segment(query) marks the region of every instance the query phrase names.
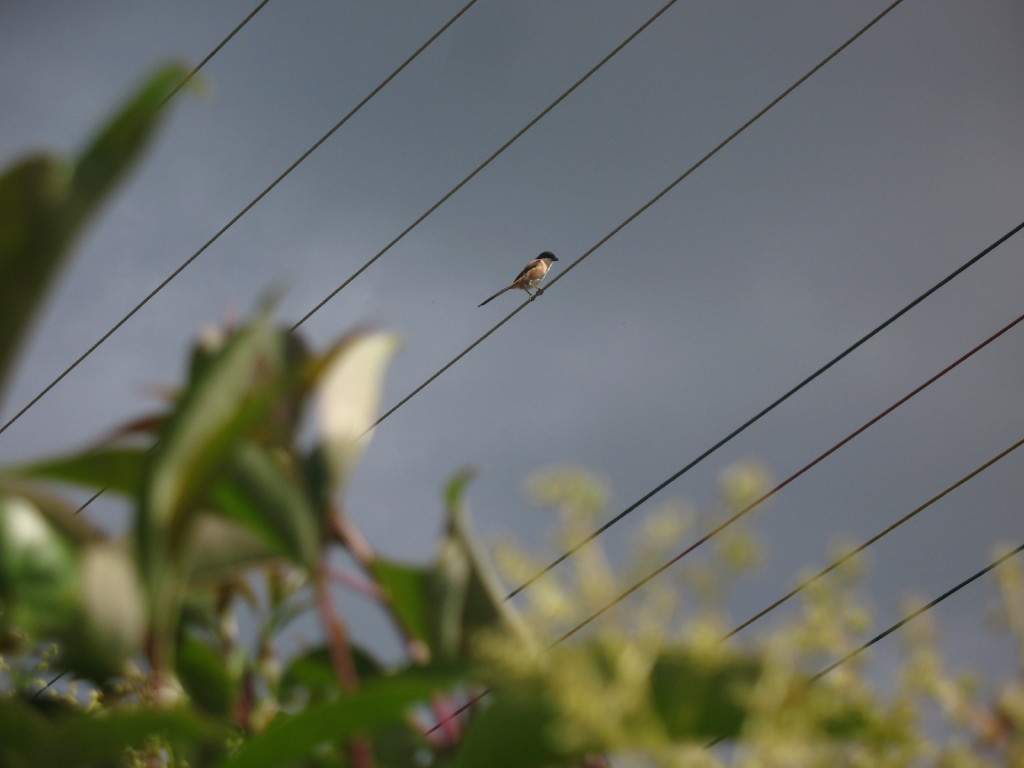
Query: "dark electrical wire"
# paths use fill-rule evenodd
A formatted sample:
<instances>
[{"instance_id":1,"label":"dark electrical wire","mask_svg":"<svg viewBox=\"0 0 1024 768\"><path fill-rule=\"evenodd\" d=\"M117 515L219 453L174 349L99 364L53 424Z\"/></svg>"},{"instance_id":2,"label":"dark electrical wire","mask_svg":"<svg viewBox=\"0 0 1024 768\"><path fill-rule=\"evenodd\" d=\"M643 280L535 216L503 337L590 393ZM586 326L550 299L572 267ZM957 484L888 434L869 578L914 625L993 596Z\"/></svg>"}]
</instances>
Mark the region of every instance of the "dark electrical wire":
<instances>
[{"instance_id":1,"label":"dark electrical wire","mask_svg":"<svg viewBox=\"0 0 1024 768\"><path fill-rule=\"evenodd\" d=\"M409 233L509 147L638 36L649 26L679 0L669 0L624 40L604 57L535 117L530 121L469 174L348 278L290 328L291 333L295 331L365 270ZM29 409L46 392L44 391L22 411ZM85 504L82 509L105 491L104 488ZM21 416L20 412L0 432ZM199 66L209 60L211 53ZM229 36L214 52L224 45ZM257 12L258 7L249 18ZM240 24L235 31L241 28ZM264 4L270 0L264 0Z\"/></svg>"},{"instance_id":2,"label":"dark electrical wire","mask_svg":"<svg viewBox=\"0 0 1024 768\"><path fill-rule=\"evenodd\" d=\"M508 594L509 599L515 596L610 528L692 469L766 415L834 366L858 348L1009 239L1024 228L1023 221L1007 233L995 241L872 330L767 406L717 442L664 481L567 550Z\"/></svg>"},{"instance_id":3,"label":"dark electrical wire","mask_svg":"<svg viewBox=\"0 0 1024 768\"><path fill-rule=\"evenodd\" d=\"M567 639L679 560L808 470L901 405L1024 320L1021 315L965 354L797 472L710 532L671 560L557 639L552 645L556 645ZM835 569L850 558L971 479L1024 444L1022 439L903 517L789 593L724 636L723 642L789 599L814 581ZM1005 560L1008 555L946 593L937 600L876 637L857 650L816 675L816 679L893 631ZM1024 226L1021 224L914 302L918 302ZM489 692L485 689L452 713L449 718L458 716L484 698ZM536 577L505 597L506 602L534 581ZM911 308L912 304L890 319L886 324ZM579 548L581 544L560 559L564 560ZM438 730L443 723L439 722L428 733ZM644 498L648 498L667 484L665 483ZM590 541L597 536L599 531L586 540Z\"/></svg>"},{"instance_id":4,"label":"dark electrical wire","mask_svg":"<svg viewBox=\"0 0 1024 768\"><path fill-rule=\"evenodd\" d=\"M817 680L907 624L962 589L991 571L1010 558L1024 551L1024 543L1008 552L926 604L909 614L846 655L840 658L811 677L812 681ZM967 475L878 535L854 552L848 554L804 584L797 591L805 587L812 581L824 575L875 540L977 475L1024 443L1024 438ZM484 689L451 713L445 720L434 725L427 733L428 735L439 729L446 721L458 716L485 698L490 691ZM793 595L795 591L782 599L721 638L722 643L769 611ZM560 644L577 630L573 630L557 639L552 645ZM716 740L707 746L712 746L720 740Z\"/></svg>"},{"instance_id":5,"label":"dark electrical wire","mask_svg":"<svg viewBox=\"0 0 1024 768\"><path fill-rule=\"evenodd\" d=\"M1024 544L1008 552L928 603L917 609L842 657L809 678L811 683L818 680L839 666L855 657L889 635L895 632L957 592L991 571L1007 560L1024 550ZM710 748L722 742L725 737L718 737L704 746Z\"/></svg>"},{"instance_id":6,"label":"dark electrical wire","mask_svg":"<svg viewBox=\"0 0 1024 768\"><path fill-rule=\"evenodd\" d=\"M97 491L74 511L73 516L77 516L89 506L107 490L107 487L103 487Z\"/></svg>"},{"instance_id":7,"label":"dark electrical wire","mask_svg":"<svg viewBox=\"0 0 1024 768\"><path fill-rule=\"evenodd\" d=\"M837 660L814 675L811 679L816 680L857 655L904 626L957 592L988 573L1012 557L1024 551L1024 543L1005 554L929 602L906 616L846 655Z\"/></svg>"},{"instance_id":8,"label":"dark electrical wire","mask_svg":"<svg viewBox=\"0 0 1024 768\"><path fill-rule=\"evenodd\" d=\"M164 99L161 106L165 105L189 82L200 72L203 68L242 28L248 24L270 0L262 0L231 32L200 61ZM50 385L0 429L0 434L4 431L59 381L63 374ZM107 488L101 488L74 511L73 516L77 516L105 492ZM62 671L44 686L33 694L32 698L35 699L56 683L65 675L67 671Z\"/></svg>"},{"instance_id":9,"label":"dark electrical wire","mask_svg":"<svg viewBox=\"0 0 1024 768\"><path fill-rule=\"evenodd\" d=\"M61 679L67 674L67 670L63 670L54 677L41 688L32 695L33 700L37 698ZM105 492L108 488L104 487L99 490L95 493L72 513L73 517L78 515L83 511ZM265 0L259 7L263 7L269 0ZM259 9L258 7L250 16L254 15ZM242 26L241 25L234 30L236 31Z\"/></svg>"},{"instance_id":10,"label":"dark electrical wire","mask_svg":"<svg viewBox=\"0 0 1024 768\"><path fill-rule=\"evenodd\" d=\"M855 550L820 573L735 630L738 631L786 600L816 579L832 570L851 556L885 535L952 491L959 487L1024 444L1023 438L914 510ZM756 502L735 515L661 566L641 579L597 611L565 633L559 638L558 642L563 641L579 631L666 570L713 536L736 520L777 490L778 486ZM787 479L783 485L804 471Z\"/></svg>"},{"instance_id":11,"label":"dark electrical wire","mask_svg":"<svg viewBox=\"0 0 1024 768\"><path fill-rule=\"evenodd\" d=\"M86 359L215 242L256 205L368 102L387 85L474 4L478 1L471 0L463 7L329 130L197 250L174 270L73 362L0 428L0 435L20 418L54 387Z\"/></svg>"},{"instance_id":12,"label":"dark electrical wire","mask_svg":"<svg viewBox=\"0 0 1024 768\"><path fill-rule=\"evenodd\" d=\"M355 112L381 89L477 1L471 0L420 48L347 115L198 250L184 262L67 368L0 428L0 435L23 415L75 368L90 355L204 251L277 185L286 176L317 148ZM550 287L712 157L877 23L904 1L896 0L862 28L725 139L592 247L573 262L547 286ZM533 298L518 307L379 418L372 427L377 426L522 310ZM353 279L355 274L296 324L295 329ZM627 43L669 6L665 6L629 38Z\"/></svg>"},{"instance_id":13,"label":"dark electrical wire","mask_svg":"<svg viewBox=\"0 0 1024 768\"><path fill-rule=\"evenodd\" d=\"M295 330L309 319L363 272L427 218L480 172L499 156L631 42L678 1L669 0L625 39L502 145L379 251L362 266L340 284L292 326L291 330Z\"/></svg>"},{"instance_id":14,"label":"dark electrical wire","mask_svg":"<svg viewBox=\"0 0 1024 768\"><path fill-rule=\"evenodd\" d=\"M837 56L904 1L896 0L886 8L831 53L723 140L710 151L613 229L556 276L547 286L525 301L494 326L381 416L372 426L376 427L430 384L511 319L545 291L549 289L611 238L646 211L780 102Z\"/></svg>"},{"instance_id":15,"label":"dark electrical wire","mask_svg":"<svg viewBox=\"0 0 1024 768\"><path fill-rule=\"evenodd\" d=\"M119 322L41 391L10 419L0 427L0 435L5 431L31 408L79 364L90 355L132 315L169 281L168 280L152 293L140 304ZM160 106L164 106L205 67L205 66L240 30L250 22L270 0L262 0L242 21L185 76L164 99Z\"/></svg>"},{"instance_id":16,"label":"dark electrical wire","mask_svg":"<svg viewBox=\"0 0 1024 768\"><path fill-rule=\"evenodd\" d=\"M507 596L508 600L1024 227L1023 222L699 457L697 459ZM477 1L471 0L441 29L198 251L183 264L20 412L0 428L0 434L103 342L296 167L459 17ZM896 0L858 32L568 266L548 285L548 288L654 204L902 2ZM293 331L450 197L672 5L676 0L671 0L628 38L411 225L293 326ZM734 634L781 604L814 581L976 475L1024 443L1023 439L818 574L725 636ZM816 679L898 628L1024 549L1024 544L998 560L814 676ZM750 506L755 506L1024 318L1023 315ZM376 426L531 302L528 300L374 423ZM567 639L697 546L695 544L558 639L556 643ZM270 0L263 0L186 78L171 95L178 90ZM701 540L702 543L738 517L734 517ZM98 497L102 490L83 504L78 513Z\"/></svg>"},{"instance_id":17,"label":"dark electrical wire","mask_svg":"<svg viewBox=\"0 0 1024 768\"><path fill-rule=\"evenodd\" d=\"M67 670L63 670L33 694L32 699L35 699L50 688L67 674ZM104 487L99 490L95 493L72 513L72 516L77 516L105 492L108 488ZM249 19L269 0L266 0L254 11L250 15ZM243 25L239 25L231 34L233 35ZM204 61L209 60L209 56ZM198 67L193 73L198 70Z\"/></svg>"},{"instance_id":18,"label":"dark electrical wire","mask_svg":"<svg viewBox=\"0 0 1024 768\"><path fill-rule=\"evenodd\" d=\"M867 540L813 576L804 580L786 594L730 631L723 639L728 639L780 606L818 580L842 565L880 539L905 523L968 481L1024 444L1024 438L1017 442L947 488Z\"/></svg>"},{"instance_id":19,"label":"dark electrical wire","mask_svg":"<svg viewBox=\"0 0 1024 768\"><path fill-rule=\"evenodd\" d=\"M215 55L245 26L253 19L256 15L270 0L262 0L224 39L205 56L165 98L163 104L165 104L173 98L188 82L192 80Z\"/></svg>"}]
</instances>

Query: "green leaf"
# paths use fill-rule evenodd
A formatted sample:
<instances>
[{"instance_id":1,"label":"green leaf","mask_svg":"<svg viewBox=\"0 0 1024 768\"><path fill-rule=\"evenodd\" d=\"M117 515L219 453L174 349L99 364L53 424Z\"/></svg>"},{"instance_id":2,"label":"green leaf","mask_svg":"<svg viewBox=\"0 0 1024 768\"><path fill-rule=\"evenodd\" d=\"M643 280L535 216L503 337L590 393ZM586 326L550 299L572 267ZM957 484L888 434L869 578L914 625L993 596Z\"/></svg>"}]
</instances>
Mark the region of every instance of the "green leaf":
<instances>
[{"instance_id":1,"label":"green leaf","mask_svg":"<svg viewBox=\"0 0 1024 768\"><path fill-rule=\"evenodd\" d=\"M756 659L736 656L725 656L720 659L696 658L684 652L672 651L660 656L653 667L650 678L652 703L670 736L679 740L703 740L734 737L739 734L746 715L745 698L761 672L761 664Z\"/></svg>"},{"instance_id":2,"label":"green leaf","mask_svg":"<svg viewBox=\"0 0 1024 768\"><path fill-rule=\"evenodd\" d=\"M246 431L264 414L279 383L281 356L281 337L274 331L265 312L234 335L199 376L189 381L154 449L148 455L140 520L140 544L144 550L174 546L176 537L182 536L187 514L208 483L221 471L224 460L235 451Z\"/></svg>"},{"instance_id":3,"label":"green leaf","mask_svg":"<svg viewBox=\"0 0 1024 768\"><path fill-rule=\"evenodd\" d=\"M192 586L207 586L225 581L236 582L245 569L282 562L280 554L252 530L226 518L210 513L197 515L191 526L191 534L187 547L188 557L183 569Z\"/></svg>"},{"instance_id":4,"label":"green leaf","mask_svg":"<svg viewBox=\"0 0 1024 768\"><path fill-rule=\"evenodd\" d=\"M531 695L531 691L521 690L519 694L501 693L492 696L487 708L473 720L460 744L451 768L475 768L482 765L491 768L539 768L543 766L572 765L569 759L583 755L568 755L555 743L553 726L557 723L558 715L542 695Z\"/></svg>"},{"instance_id":5,"label":"green leaf","mask_svg":"<svg viewBox=\"0 0 1024 768\"><path fill-rule=\"evenodd\" d=\"M435 567L424 596L426 611L433 605L435 610L428 613L430 621L429 644L434 658L448 661L462 657L468 648L469 638L465 630L465 621L467 614L467 597L471 566L468 555L460 540L450 532L442 540Z\"/></svg>"},{"instance_id":6,"label":"green leaf","mask_svg":"<svg viewBox=\"0 0 1024 768\"><path fill-rule=\"evenodd\" d=\"M428 744L423 735L408 724L404 723L400 724L396 723L377 728L372 735L372 747L375 764L378 768L407 768L421 764L423 755L427 754Z\"/></svg>"},{"instance_id":7,"label":"green leaf","mask_svg":"<svg viewBox=\"0 0 1024 768\"><path fill-rule=\"evenodd\" d=\"M307 489L318 517L318 525L323 526L332 507L333 480L324 449L322 445L317 445L302 458L300 468Z\"/></svg>"},{"instance_id":8,"label":"green leaf","mask_svg":"<svg viewBox=\"0 0 1024 768\"><path fill-rule=\"evenodd\" d=\"M94 716L78 712L49 720L36 713L29 704L10 698L0 699L0 763L6 766L60 766L64 768L93 768L100 765L124 765L125 749L142 745L151 737L158 736L170 745L179 759L195 753L199 747L216 748L230 735L226 728L183 711L135 710L108 711Z\"/></svg>"},{"instance_id":9,"label":"green leaf","mask_svg":"<svg viewBox=\"0 0 1024 768\"><path fill-rule=\"evenodd\" d=\"M725 655L717 659L699 658L680 650L663 652L652 669L650 679L652 704L670 737L679 740L701 740L734 738L740 734L747 715L747 702L750 690L762 674L763 664L753 656ZM813 715L823 735L838 740L856 738L869 731L872 723L871 710L853 696L832 690L809 679L797 677L788 705Z\"/></svg>"},{"instance_id":10,"label":"green leaf","mask_svg":"<svg viewBox=\"0 0 1024 768\"><path fill-rule=\"evenodd\" d=\"M99 133L80 155L74 169L71 187L70 213L76 224L94 211L118 184L137 161L149 143L158 125L164 105L169 97L188 75L188 70L180 65L168 65L155 72L122 106L116 115Z\"/></svg>"},{"instance_id":11,"label":"green leaf","mask_svg":"<svg viewBox=\"0 0 1024 768\"><path fill-rule=\"evenodd\" d=\"M52 638L57 640L61 651L60 665L65 669L97 681L103 681L121 671L124 661L140 647L144 626L144 610L140 586L129 556L123 549L110 544L83 539L77 543L63 532L35 505L25 498L7 495L0 497L0 601L5 625L26 631L37 640Z\"/></svg>"},{"instance_id":12,"label":"green leaf","mask_svg":"<svg viewBox=\"0 0 1024 768\"><path fill-rule=\"evenodd\" d=\"M231 734L227 728L209 718L202 718L189 711L123 710L104 717L97 716L77 718L57 730L49 757L38 765L91 768L100 764L121 765L126 748L143 746L148 738L157 737L168 743L176 757L184 763L203 746L222 752L221 746Z\"/></svg>"},{"instance_id":13,"label":"green leaf","mask_svg":"<svg viewBox=\"0 0 1024 768\"><path fill-rule=\"evenodd\" d=\"M163 101L187 73L181 66L168 66L156 73L128 100L74 165L52 156L38 155L27 158L0 175L0 300L0 393L22 340L49 287L60 268L76 236L91 215L140 156L157 127Z\"/></svg>"},{"instance_id":14,"label":"green leaf","mask_svg":"<svg viewBox=\"0 0 1024 768\"><path fill-rule=\"evenodd\" d=\"M282 677L278 689L278 698L287 705L306 706L310 704L336 700L341 694L336 676L331 661L329 649L324 645L310 650L292 660ZM381 676L383 671L379 663L369 653L357 646L351 646L352 653L358 679L364 682Z\"/></svg>"},{"instance_id":15,"label":"green leaf","mask_svg":"<svg viewBox=\"0 0 1024 768\"><path fill-rule=\"evenodd\" d=\"M3 474L31 479L42 479L73 484L92 489L106 489L134 497L138 493L145 460L146 452L140 448L116 446L99 446L84 452L25 465L17 465L0 470Z\"/></svg>"},{"instance_id":16,"label":"green leaf","mask_svg":"<svg viewBox=\"0 0 1024 768\"><path fill-rule=\"evenodd\" d=\"M46 635L67 626L76 614L79 596L78 573L78 555L74 548L49 522L36 506L26 499L10 495L0 495L0 613L0 619L8 626L34 634Z\"/></svg>"},{"instance_id":17,"label":"green leaf","mask_svg":"<svg viewBox=\"0 0 1024 768\"><path fill-rule=\"evenodd\" d=\"M439 612L437 604L433 602L432 588L436 575L433 569L420 566L406 564L377 557L370 565L371 571L378 584L383 590L393 613L409 636L426 644L434 650L434 634L433 627L435 618Z\"/></svg>"},{"instance_id":18,"label":"green leaf","mask_svg":"<svg viewBox=\"0 0 1024 768\"><path fill-rule=\"evenodd\" d=\"M461 679L460 673L451 671L427 671L411 670L392 677L372 681L356 693L327 704L314 705L292 716L281 716L262 734L248 741L233 755L221 764L221 768L275 768L296 763L304 758L320 745L328 743L342 743L354 735L370 733L383 726L401 720L410 707L437 692L456 685Z\"/></svg>"},{"instance_id":19,"label":"green leaf","mask_svg":"<svg viewBox=\"0 0 1024 768\"><path fill-rule=\"evenodd\" d=\"M23 160L0 176L0 273L4 277L0 284L0 393L22 339L48 287L60 265L70 236L62 214L68 193L70 170L67 164L53 157L35 156Z\"/></svg>"},{"instance_id":20,"label":"green leaf","mask_svg":"<svg viewBox=\"0 0 1024 768\"><path fill-rule=\"evenodd\" d=\"M8 766L23 765L43 765L43 763L33 762L23 759L16 762L16 756L24 756L32 752L35 744L50 736L52 730L49 722L33 707L11 696L0 697L0 765Z\"/></svg>"},{"instance_id":21,"label":"green leaf","mask_svg":"<svg viewBox=\"0 0 1024 768\"><path fill-rule=\"evenodd\" d=\"M84 516L76 514L78 507L70 505L63 499L33 484L27 483L21 478L0 473L0 497L5 495L22 498L32 504L58 534L71 544L77 546L106 539L105 535Z\"/></svg>"},{"instance_id":22,"label":"green leaf","mask_svg":"<svg viewBox=\"0 0 1024 768\"><path fill-rule=\"evenodd\" d=\"M136 535L139 563L154 620L160 623L159 641L166 651L176 618L176 606L189 556L184 543L197 541L191 531L196 513L201 509L212 482L224 471L227 460L234 455L249 430L264 416L283 384L282 346L283 332L274 329L267 311L262 312L228 340L211 361L190 381L175 406L156 445L147 455Z\"/></svg>"},{"instance_id":23,"label":"green leaf","mask_svg":"<svg viewBox=\"0 0 1024 768\"><path fill-rule=\"evenodd\" d=\"M370 430L378 415L380 394L385 368L397 348L397 338L390 334L370 333L355 336L339 345L320 367L318 396L324 453L335 482L343 482L347 477L355 461L365 449L370 439Z\"/></svg>"},{"instance_id":24,"label":"green leaf","mask_svg":"<svg viewBox=\"0 0 1024 768\"><path fill-rule=\"evenodd\" d=\"M434 660L449 662L467 657L471 635L482 629L503 626L517 634L524 643L532 642L529 633L516 613L504 600L504 590L477 545L469 526L463 503L464 490L472 476L471 472L460 472L445 487L444 498L448 511L448 523L435 564L430 567L411 565L379 558L369 565L374 577L385 592L394 615L413 639L426 643Z\"/></svg>"},{"instance_id":25,"label":"green leaf","mask_svg":"<svg viewBox=\"0 0 1024 768\"><path fill-rule=\"evenodd\" d=\"M176 669L178 678L191 699L201 711L215 716L227 718L231 713L235 697L234 693L235 685L222 658L208 645L190 633L185 633L179 643L176 656Z\"/></svg>"},{"instance_id":26,"label":"green leaf","mask_svg":"<svg viewBox=\"0 0 1024 768\"><path fill-rule=\"evenodd\" d=\"M293 659L282 676L278 688L278 699L287 707L304 707L310 704L334 700L339 696L339 687L331 663L328 649L322 646L308 651Z\"/></svg>"},{"instance_id":27,"label":"green leaf","mask_svg":"<svg viewBox=\"0 0 1024 768\"><path fill-rule=\"evenodd\" d=\"M468 573L465 590L465 605L462 617L460 649L462 653L468 652L467 643L474 633L482 629L500 626L513 633L525 644L530 645L534 639L525 624L513 607L504 597L507 592L476 540L471 528L463 500L464 492L473 474L463 470L448 483L445 494L448 511L448 521L445 547L455 546L462 553L468 567Z\"/></svg>"},{"instance_id":28,"label":"green leaf","mask_svg":"<svg viewBox=\"0 0 1024 768\"><path fill-rule=\"evenodd\" d=\"M220 511L248 527L262 537L269 546L298 564L314 568L319 542L319 516L299 483L289 475L269 450L250 441L242 444L230 459L225 475L214 484L211 496Z\"/></svg>"}]
</instances>

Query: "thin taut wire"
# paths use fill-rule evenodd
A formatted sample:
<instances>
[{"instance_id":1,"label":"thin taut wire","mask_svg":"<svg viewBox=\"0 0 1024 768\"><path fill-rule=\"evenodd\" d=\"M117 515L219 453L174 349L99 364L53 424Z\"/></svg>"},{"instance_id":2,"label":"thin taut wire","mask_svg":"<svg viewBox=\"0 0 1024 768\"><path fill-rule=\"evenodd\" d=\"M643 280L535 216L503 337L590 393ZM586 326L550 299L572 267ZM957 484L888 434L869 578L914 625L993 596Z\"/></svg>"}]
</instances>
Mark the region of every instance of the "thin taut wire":
<instances>
[{"instance_id":1,"label":"thin taut wire","mask_svg":"<svg viewBox=\"0 0 1024 768\"><path fill-rule=\"evenodd\" d=\"M165 98L161 106L171 100L188 82L192 80L219 51L245 26L253 19L256 15L270 0L262 0L226 37L203 58L170 93Z\"/></svg>"},{"instance_id":2,"label":"thin taut wire","mask_svg":"<svg viewBox=\"0 0 1024 768\"><path fill-rule=\"evenodd\" d=\"M1024 550L1024 545L1020 545L997 559L922 607L916 610L811 677L813 682L886 637L1017 554ZM788 595L721 638L722 643L748 625L773 609L811 582L833 570L855 554L911 517L945 496L1024 444L1022 439L961 479L864 544L857 550L846 555ZM484 689L449 715L447 719L458 716L486 697L490 690ZM553 642L551 646L558 645L610 607L610 604ZM428 731L428 735L439 729L445 720L436 724ZM717 739L706 746L712 746L722 739Z\"/></svg>"},{"instance_id":3,"label":"thin taut wire","mask_svg":"<svg viewBox=\"0 0 1024 768\"><path fill-rule=\"evenodd\" d=\"M1023 438L980 466L904 517L837 562L797 588L775 604L779 605L805 587L812 581L826 574L847 559L876 541L926 508L976 476L989 467L1014 451L1024 444ZM561 636L557 642L561 642L579 631L666 570L750 509L749 507L722 524L655 570L635 583L629 588ZM774 604L743 625L739 629L773 609ZM763 501L763 496L755 505Z\"/></svg>"},{"instance_id":4,"label":"thin taut wire","mask_svg":"<svg viewBox=\"0 0 1024 768\"><path fill-rule=\"evenodd\" d=\"M918 609L907 615L886 629L809 678L811 682L816 681L839 666L845 663L939 604L954 594L988 573L1012 557L1024 551L1024 543L1005 554ZM704 746L710 748L723 741L725 737L718 737Z\"/></svg>"},{"instance_id":5,"label":"thin taut wire","mask_svg":"<svg viewBox=\"0 0 1024 768\"><path fill-rule=\"evenodd\" d=\"M523 303L401 400L378 419L372 427L376 427L440 376L544 292L549 289L585 259L667 194L685 179L741 134L797 88L827 64L904 1L896 0L847 40L722 141L715 147L608 233L567 267L545 287Z\"/></svg>"},{"instance_id":6,"label":"thin taut wire","mask_svg":"<svg viewBox=\"0 0 1024 768\"><path fill-rule=\"evenodd\" d=\"M717 442L664 481L567 550L511 592L508 597L513 597L585 546L692 469L766 415L837 364L865 343L1015 235L1024 228L1024 221L1013 228L872 330Z\"/></svg>"},{"instance_id":7,"label":"thin taut wire","mask_svg":"<svg viewBox=\"0 0 1024 768\"><path fill-rule=\"evenodd\" d=\"M1024 551L1024 543L1005 554L918 609L909 614L846 655L837 660L814 675L810 680L816 680L901 628L957 592L988 573L1012 557Z\"/></svg>"},{"instance_id":8,"label":"thin taut wire","mask_svg":"<svg viewBox=\"0 0 1024 768\"><path fill-rule=\"evenodd\" d=\"M910 512L844 555L816 574L804 580L787 593L736 627L721 639L725 640L731 637L780 606L815 582L856 556L877 541L905 523L968 481L1024 444L1023 438L1011 446Z\"/></svg>"},{"instance_id":9,"label":"thin taut wire","mask_svg":"<svg viewBox=\"0 0 1024 768\"><path fill-rule=\"evenodd\" d=\"M197 250L164 279L73 362L0 428L0 435L20 418L62 380L104 343L171 282L269 193L402 71L474 4L478 1L471 0L448 21L341 119Z\"/></svg>"},{"instance_id":10,"label":"thin taut wire","mask_svg":"<svg viewBox=\"0 0 1024 768\"><path fill-rule=\"evenodd\" d=\"M350 276L334 289L321 301L292 326L293 331L304 323L364 271L421 223L499 156L631 42L678 1L669 0L625 39L502 145L450 190Z\"/></svg>"}]
</instances>

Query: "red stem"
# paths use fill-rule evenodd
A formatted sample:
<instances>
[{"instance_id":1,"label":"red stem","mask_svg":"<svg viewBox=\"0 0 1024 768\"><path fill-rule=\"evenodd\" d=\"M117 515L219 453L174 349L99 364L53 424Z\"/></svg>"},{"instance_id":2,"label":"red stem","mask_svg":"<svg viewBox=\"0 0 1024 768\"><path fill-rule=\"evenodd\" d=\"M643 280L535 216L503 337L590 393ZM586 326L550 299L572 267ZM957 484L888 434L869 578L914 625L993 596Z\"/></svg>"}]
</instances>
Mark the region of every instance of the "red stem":
<instances>
[{"instance_id":1,"label":"red stem","mask_svg":"<svg viewBox=\"0 0 1024 768\"><path fill-rule=\"evenodd\" d=\"M330 550L325 546L321 558L319 571L316 575L316 591L319 610L327 642L329 655L335 676L343 693L352 694L358 690L359 684L346 627L340 615L336 612L330 595L327 558ZM352 738L347 746L353 768L373 768L374 762L369 741L364 738Z\"/></svg>"}]
</instances>

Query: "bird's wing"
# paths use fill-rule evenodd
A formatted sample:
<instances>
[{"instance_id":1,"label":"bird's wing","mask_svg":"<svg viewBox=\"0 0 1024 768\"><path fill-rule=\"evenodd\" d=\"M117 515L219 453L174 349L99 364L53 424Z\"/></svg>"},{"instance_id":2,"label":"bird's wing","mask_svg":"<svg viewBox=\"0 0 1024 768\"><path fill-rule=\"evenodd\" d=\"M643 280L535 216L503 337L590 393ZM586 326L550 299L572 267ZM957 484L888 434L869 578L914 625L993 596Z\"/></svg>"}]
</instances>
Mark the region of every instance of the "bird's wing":
<instances>
[{"instance_id":1,"label":"bird's wing","mask_svg":"<svg viewBox=\"0 0 1024 768\"><path fill-rule=\"evenodd\" d=\"M527 264L517 276L513 282L514 283L519 280L525 276L533 269L542 264L541 259L534 259Z\"/></svg>"}]
</instances>

